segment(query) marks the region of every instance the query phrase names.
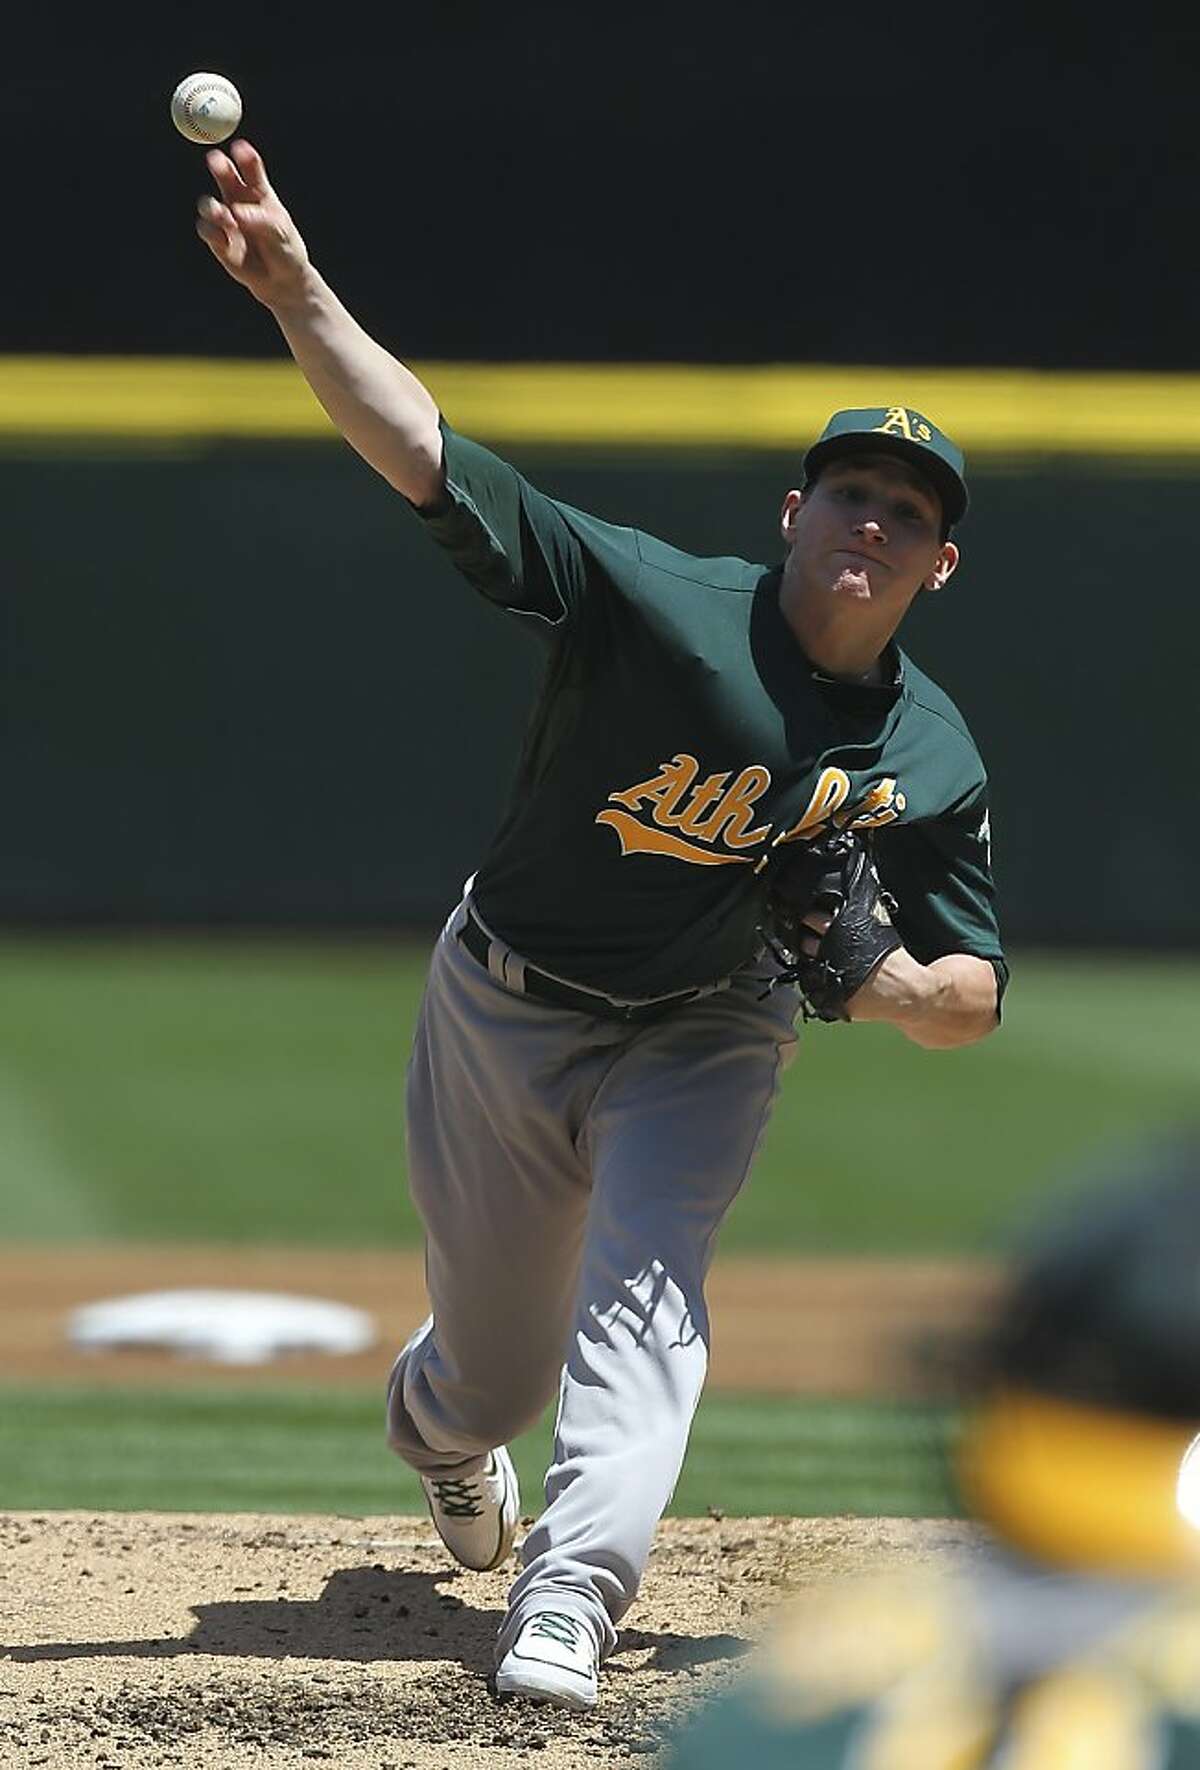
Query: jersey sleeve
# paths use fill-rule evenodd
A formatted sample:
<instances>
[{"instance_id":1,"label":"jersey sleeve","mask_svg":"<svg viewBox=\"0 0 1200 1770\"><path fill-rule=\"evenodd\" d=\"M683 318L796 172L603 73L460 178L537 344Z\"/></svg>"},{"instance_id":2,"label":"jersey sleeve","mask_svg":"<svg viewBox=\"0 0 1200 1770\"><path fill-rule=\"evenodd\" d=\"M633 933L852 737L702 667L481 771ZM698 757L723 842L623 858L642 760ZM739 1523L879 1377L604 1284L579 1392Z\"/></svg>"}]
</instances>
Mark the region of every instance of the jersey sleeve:
<instances>
[{"instance_id":1,"label":"jersey sleeve","mask_svg":"<svg viewBox=\"0 0 1200 1770\"><path fill-rule=\"evenodd\" d=\"M427 530L474 589L500 607L559 627L578 609L597 574L628 562L636 569L637 553L634 533L580 513L542 493L509 464L478 443L459 435L442 419L446 492L436 505L417 511Z\"/></svg>"},{"instance_id":2,"label":"jersey sleeve","mask_svg":"<svg viewBox=\"0 0 1200 1770\"><path fill-rule=\"evenodd\" d=\"M1001 996L1008 977L997 917L991 859L990 817L985 786L981 786L957 807L939 817L907 825L899 823L877 832L876 859L881 879L898 903L895 925L907 949L922 965L951 953L969 953L994 963Z\"/></svg>"}]
</instances>

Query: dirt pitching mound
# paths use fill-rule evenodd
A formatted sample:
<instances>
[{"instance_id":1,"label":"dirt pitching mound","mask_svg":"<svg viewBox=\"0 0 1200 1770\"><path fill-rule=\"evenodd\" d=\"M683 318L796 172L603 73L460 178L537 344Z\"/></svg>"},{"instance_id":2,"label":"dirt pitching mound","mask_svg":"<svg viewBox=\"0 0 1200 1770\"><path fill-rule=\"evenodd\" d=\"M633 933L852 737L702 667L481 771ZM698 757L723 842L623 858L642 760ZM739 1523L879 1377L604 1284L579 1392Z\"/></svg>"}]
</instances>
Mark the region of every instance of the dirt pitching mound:
<instances>
[{"instance_id":1,"label":"dirt pitching mound","mask_svg":"<svg viewBox=\"0 0 1200 1770\"><path fill-rule=\"evenodd\" d=\"M534 1762L548 1770L594 1770L635 1759L652 1766L672 1720L731 1674L789 1588L894 1562L924 1560L972 1539L968 1525L943 1521L820 1519L687 1519L661 1525L646 1583L603 1678L600 1705L584 1716L495 1699L489 1689L493 1643L513 1569L480 1576L451 1566L427 1519L19 1513L0 1516L5 1581L0 1607L0 1764L32 1770L148 1770L149 1766L306 1767L325 1760L343 1770L480 1770Z\"/></svg>"}]
</instances>

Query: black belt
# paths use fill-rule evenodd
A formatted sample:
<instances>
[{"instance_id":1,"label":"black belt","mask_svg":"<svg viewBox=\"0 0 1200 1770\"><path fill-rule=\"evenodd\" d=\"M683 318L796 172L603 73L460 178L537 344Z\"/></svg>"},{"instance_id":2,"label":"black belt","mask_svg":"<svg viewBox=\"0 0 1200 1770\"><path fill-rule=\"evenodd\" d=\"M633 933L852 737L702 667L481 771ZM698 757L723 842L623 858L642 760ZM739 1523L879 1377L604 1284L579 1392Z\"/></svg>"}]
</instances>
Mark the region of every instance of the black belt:
<instances>
[{"instance_id":1,"label":"black belt","mask_svg":"<svg viewBox=\"0 0 1200 1770\"><path fill-rule=\"evenodd\" d=\"M618 1001L600 993L570 984L522 962L522 987L515 991L550 1004L617 1021L635 1023L654 1021L673 1009L714 991L703 989L695 989L652 1001ZM489 957L493 941L468 909L457 937L468 953L490 972ZM506 979L503 987L514 988L514 984Z\"/></svg>"}]
</instances>

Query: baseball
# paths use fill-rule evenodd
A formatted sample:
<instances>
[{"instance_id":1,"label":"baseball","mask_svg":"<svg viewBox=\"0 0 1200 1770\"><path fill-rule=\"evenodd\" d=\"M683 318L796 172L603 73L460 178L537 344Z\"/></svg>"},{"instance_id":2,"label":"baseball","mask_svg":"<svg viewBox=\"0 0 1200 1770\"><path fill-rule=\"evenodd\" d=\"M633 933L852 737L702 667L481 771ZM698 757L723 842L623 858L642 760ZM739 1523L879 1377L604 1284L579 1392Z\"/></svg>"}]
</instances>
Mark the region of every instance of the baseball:
<instances>
[{"instance_id":1,"label":"baseball","mask_svg":"<svg viewBox=\"0 0 1200 1770\"><path fill-rule=\"evenodd\" d=\"M218 143L228 138L238 126L242 116L242 99L232 82L219 73L195 72L184 78L175 89L171 99L171 117L177 130L190 141L206 145Z\"/></svg>"}]
</instances>

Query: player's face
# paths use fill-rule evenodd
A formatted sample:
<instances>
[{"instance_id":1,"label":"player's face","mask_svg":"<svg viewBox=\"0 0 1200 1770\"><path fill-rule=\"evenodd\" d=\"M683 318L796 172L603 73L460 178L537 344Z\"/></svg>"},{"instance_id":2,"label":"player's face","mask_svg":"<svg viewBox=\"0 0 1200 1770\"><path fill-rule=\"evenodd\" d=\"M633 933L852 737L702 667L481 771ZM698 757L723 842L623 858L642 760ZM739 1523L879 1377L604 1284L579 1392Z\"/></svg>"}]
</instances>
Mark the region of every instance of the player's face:
<instances>
[{"instance_id":1,"label":"player's face","mask_svg":"<svg viewBox=\"0 0 1200 1770\"><path fill-rule=\"evenodd\" d=\"M941 505L931 484L900 460L881 454L832 461L808 490L788 492L780 526L788 551L780 600L782 610L809 658L831 674L856 675L868 672L918 592L942 587L958 562L958 548L941 538Z\"/></svg>"}]
</instances>

